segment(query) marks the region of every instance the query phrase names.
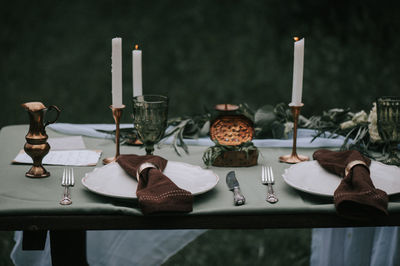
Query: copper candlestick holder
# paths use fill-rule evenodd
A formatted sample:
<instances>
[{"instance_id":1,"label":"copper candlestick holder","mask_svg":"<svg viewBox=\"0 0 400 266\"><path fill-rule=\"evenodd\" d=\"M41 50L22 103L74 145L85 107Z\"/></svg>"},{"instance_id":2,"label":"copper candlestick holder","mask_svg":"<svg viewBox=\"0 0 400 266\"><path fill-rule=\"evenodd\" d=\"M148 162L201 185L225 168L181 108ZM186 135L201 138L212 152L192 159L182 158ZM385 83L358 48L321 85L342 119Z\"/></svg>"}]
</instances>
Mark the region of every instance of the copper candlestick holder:
<instances>
[{"instance_id":1,"label":"copper candlestick holder","mask_svg":"<svg viewBox=\"0 0 400 266\"><path fill-rule=\"evenodd\" d=\"M122 115L123 109L125 108L125 104L120 107L113 107L111 104L110 108L112 111L113 117L115 121L116 127L115 139L116 145L116 153L114 157L111 157L103 159L103 163L106 164L116 161L116 160L120 154L120 119Z\"/></svg>"},{"instance_id":2,"label":"copper candlestick holder","mask_svg":"<svg viewBox=\"0 0 400 266\"><path fill-rule=\"evenodd\" d=\"M300 106L295 106L291 104L289 104L290 108L291 108L294 121L293 136L292 154L288 155L280 156L279 159L280 162L291 163L291 164L298 163L304 161L308 161L310 157L302 155L298 155L296 151L297 139L297 131L298 119L300 114L300 110L303 106L304 104L298 105Z\"/></svg>"}]
</instances>

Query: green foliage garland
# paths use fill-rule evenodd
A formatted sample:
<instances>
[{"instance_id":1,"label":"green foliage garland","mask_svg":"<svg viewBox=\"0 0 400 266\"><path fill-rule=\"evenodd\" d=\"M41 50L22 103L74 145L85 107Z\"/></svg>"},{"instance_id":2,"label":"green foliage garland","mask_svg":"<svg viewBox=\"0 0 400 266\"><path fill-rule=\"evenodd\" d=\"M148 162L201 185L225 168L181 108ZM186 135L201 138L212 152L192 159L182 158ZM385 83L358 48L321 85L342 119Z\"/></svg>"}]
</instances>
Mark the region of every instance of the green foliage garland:
<instances>
[{"instance_id":1,"label":"green foliage garland","mask_svg":"<svg viewBox=\"0 0 400 266\"><path fill-rule=\"evenodd\" d=\"M323 136L330 138L345 137L341 150L354 149L358 150L365 155L376 160L382 160L386 155L388 144L381 141L377 130L376 117L376 107L374 102L372 109L368 115L365 111L354 113L347 109L336 108L325 111L320 115L315 115L308 118L300 115L299 120L299 128L314 129L316 133L313 140L318 137ZM258 109L254 110L244 103L239 105L239 113L243 114L254 122L255 132L255 139L264 139L268 138L283 139L289 138L293 127L293 118L290 109L287 104L281 103L274 106L270 105L265 105ZM192 138L207 137L209 132L210 121L217 113L206 110L204 114L191 117L187 116L171 118L168 122L168 129L164 137L164 142L167 137L173 136L173 141L172 145L177 154L181 156L180 148L186 153L190 152L184 141L185 138ZM227 146L217 144L213 147L208 148L203 157L204 162L208 165L222 152L228 150L245 150L255 145L251 144L245 143L237 147ZM133 144L138 137L134 129L121 129L121 142L127 144ZM107 133L114 134L114 132L102 131ZM162 141L159 145L163 145Z\"/></svg>"}]
</instances>

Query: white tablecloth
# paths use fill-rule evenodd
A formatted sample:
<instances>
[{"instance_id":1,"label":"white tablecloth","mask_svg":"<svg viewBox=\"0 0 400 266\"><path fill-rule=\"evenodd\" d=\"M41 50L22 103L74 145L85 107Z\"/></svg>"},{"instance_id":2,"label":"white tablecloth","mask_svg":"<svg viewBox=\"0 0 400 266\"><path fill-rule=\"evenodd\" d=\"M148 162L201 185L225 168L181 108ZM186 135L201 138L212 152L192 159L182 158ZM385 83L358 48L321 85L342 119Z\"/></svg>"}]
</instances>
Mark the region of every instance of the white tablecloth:
<instances>
[{"instance_id":1,"label":"white tablecloth","mask_svg":"<svg viewBox=\"0 0 400 266\"><path fill-rule=\"evenodd\" d=\"M95 266L105 266L144 265L148 266L161 264L187 244L204 232L206 230L133 230L129 231L87 231L87 256L89 264ZM311 266L350 265L400 265L400 259L396 251L400 249L398 227L377 227L375 228L314 229L312 234ZM15 239L16 243L10 257L16 265L27 265L38 266L51 265L49 241L46 242L46 247L44 251L22 251L22 232L15 232ZM96 131L96 129L111 130L115 129L115 125L107 124L73 124L57 123L49 126L52 129L65 134L105 138L114 138L110 135ZM321 147L340 147L343 142L343 136L333 139L321 137L310 142L316 132L312 130L299 129L297 146L314 148ZM285 140L269 139L267 140L254 140L254 144L259 147L291 147L292 139ZM210 146L214 144L207 138L184 140L189 145L199 145ZM131 127L131 124L122 124L121 128Z\"/></svg>"}]
</instances>

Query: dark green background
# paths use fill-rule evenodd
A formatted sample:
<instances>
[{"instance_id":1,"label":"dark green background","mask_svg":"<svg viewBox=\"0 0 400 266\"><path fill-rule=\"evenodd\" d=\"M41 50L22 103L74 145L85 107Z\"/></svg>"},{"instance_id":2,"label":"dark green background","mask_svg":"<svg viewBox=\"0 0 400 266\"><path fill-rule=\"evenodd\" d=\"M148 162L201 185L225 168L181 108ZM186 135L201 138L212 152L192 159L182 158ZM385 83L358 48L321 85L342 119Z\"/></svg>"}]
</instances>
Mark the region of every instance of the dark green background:
<instances>
[{"instance_id":1,"label":"dark green background","mask_svg":"<svg viewBox=\"0 0 400 266\"><path fill-rule=\"evenodd\" d=\"M348 107L355 111L362 109L369 110L376 96L399 95L400 23L400 1L319 1L315 0L291 1L270 0L266 1L218 1L214 0L194 1L104 1L24 1L2 1L0 11L0 89L2 102L0 125L28 123L28 118L20 104L29 101L41 101L47 105L56 104L63 110L59 122L88 123L114 123L108 107L111 103L111 39L117 36L123 38L123 73L124 103L128 106L122 122L130 122L132 87L132 69L131 54L134 44L138 43L143 51L143 78L144 92L164 94L170 96L170 116L198 114L218 103L248 103L254 107L282 102L289 103L291 96L293 53L293 36L302 36L306 39L303 101L306 105L301 112L308 116L333 107ZM265 230L261 231L210 231L171 259L169 265L206 265L218 258L221 264L231 258L239 265L263 265L269 261L271 265L308 265L310 230ZM11 233L1 233L0 262L5 265L11 245ZM234 244L241 240L250 245L244 249ZM217 248L225 251L222 256L212 257L220 252ZM226 245L220 247L221 238Z\"/></svg>"},{"instance_id":2,"label":"dark green background","mask_svg":"<svg viewBox=\"0 0 400 266\"><path fill-rule=\"evenodd\" d=\"M303 100L305 104L302 114L310 115L332 107L349 107L355 111L362 109L369 110L374 99L382 95L399 95L400 23L398 13L400 5L395 2L365 1L211 1L99 1L16 1L3 4L0 13L0 45L1 49L0 70L0 86L3 103L0 126L28 122L20 103L35 100L57 105L63 110L59 121L81 123L114 122L108 107L111 103L111 38L118 36L123 38L123 74L124 102L128 107L122 122L130 122L132 87L132 69L131 54L134 44L138 43L143 51L143 84L145 93L158 93L167 95L171 98L170 115L197 114L217 103L236 103L247 102L253 107L290 101L291 96L293 53L293 36L304 36L306 41Z\"/></svg>"}]
</instances>

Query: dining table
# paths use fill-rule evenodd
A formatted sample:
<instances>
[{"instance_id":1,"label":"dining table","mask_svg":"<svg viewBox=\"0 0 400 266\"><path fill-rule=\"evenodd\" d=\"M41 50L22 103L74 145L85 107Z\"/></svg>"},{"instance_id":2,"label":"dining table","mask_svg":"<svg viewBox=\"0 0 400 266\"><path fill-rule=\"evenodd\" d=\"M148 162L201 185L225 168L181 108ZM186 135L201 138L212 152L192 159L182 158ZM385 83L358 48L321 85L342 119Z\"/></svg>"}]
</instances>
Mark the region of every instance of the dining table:
<instances>
[{"instance_id":1,"label":"dining table","mask_svg":"<svg viewBox=\"0 0 400 266\"><path fill-rule=\"evenodd\" d=\"M130 230L153 229L246 229L352 227L381 226L400 226L400 198L397 193L389 197L388 216L376 217L364 221L345 218L337 214L332 198L313 194L298 190L287 184L282 177L286 169L293 165L279 162L279 156L292 153L291 147L258 147L259 151L258 165L249 167L209 167L220 180L209 190L194 196L193 211L186 213L166 213L143 215L135 199L124 199L102 195L88 190L80 180L96 168L103 167L102 159L114 155L116 147L114 140L88 137L83 137L86 148L94 150L101 150L101 157L96 166L88 166L74 167L76 183L71 190L72 204L65 206L59 204L63 191L61 182L64 166L58 165L44 165L51 174L48 178L29 178L24 175L30 166L23 164L16 164L11 162L24 146L28 125L10 125L2 128L0 132L0 231L24 231L23 248L28 250L43 249L47 232L50 232L51 253L53 265L84 265L86 261L86 230ZM155 154L172 161L181 162L205 168L202 157L207 147L189 145L189 154L178 155L170 145L164 145L160 148L155 150ZM274 190L280 200L272 205L266 201L266 187L261 182L261 165L267 165L272 167L275 177ZM235 206L233 202L233 194L228 188L225 182L225 176L234 169L242 192L246 199L245 205ZM144 155L145 150L138 146L120 145L120 153ZM297 152L311 157L316 148L298 148ZM47 133L50 138L64 137L67 135L48 129ZM67 254L65 248L70 250Z\"/></svg>"}]
</instances>

